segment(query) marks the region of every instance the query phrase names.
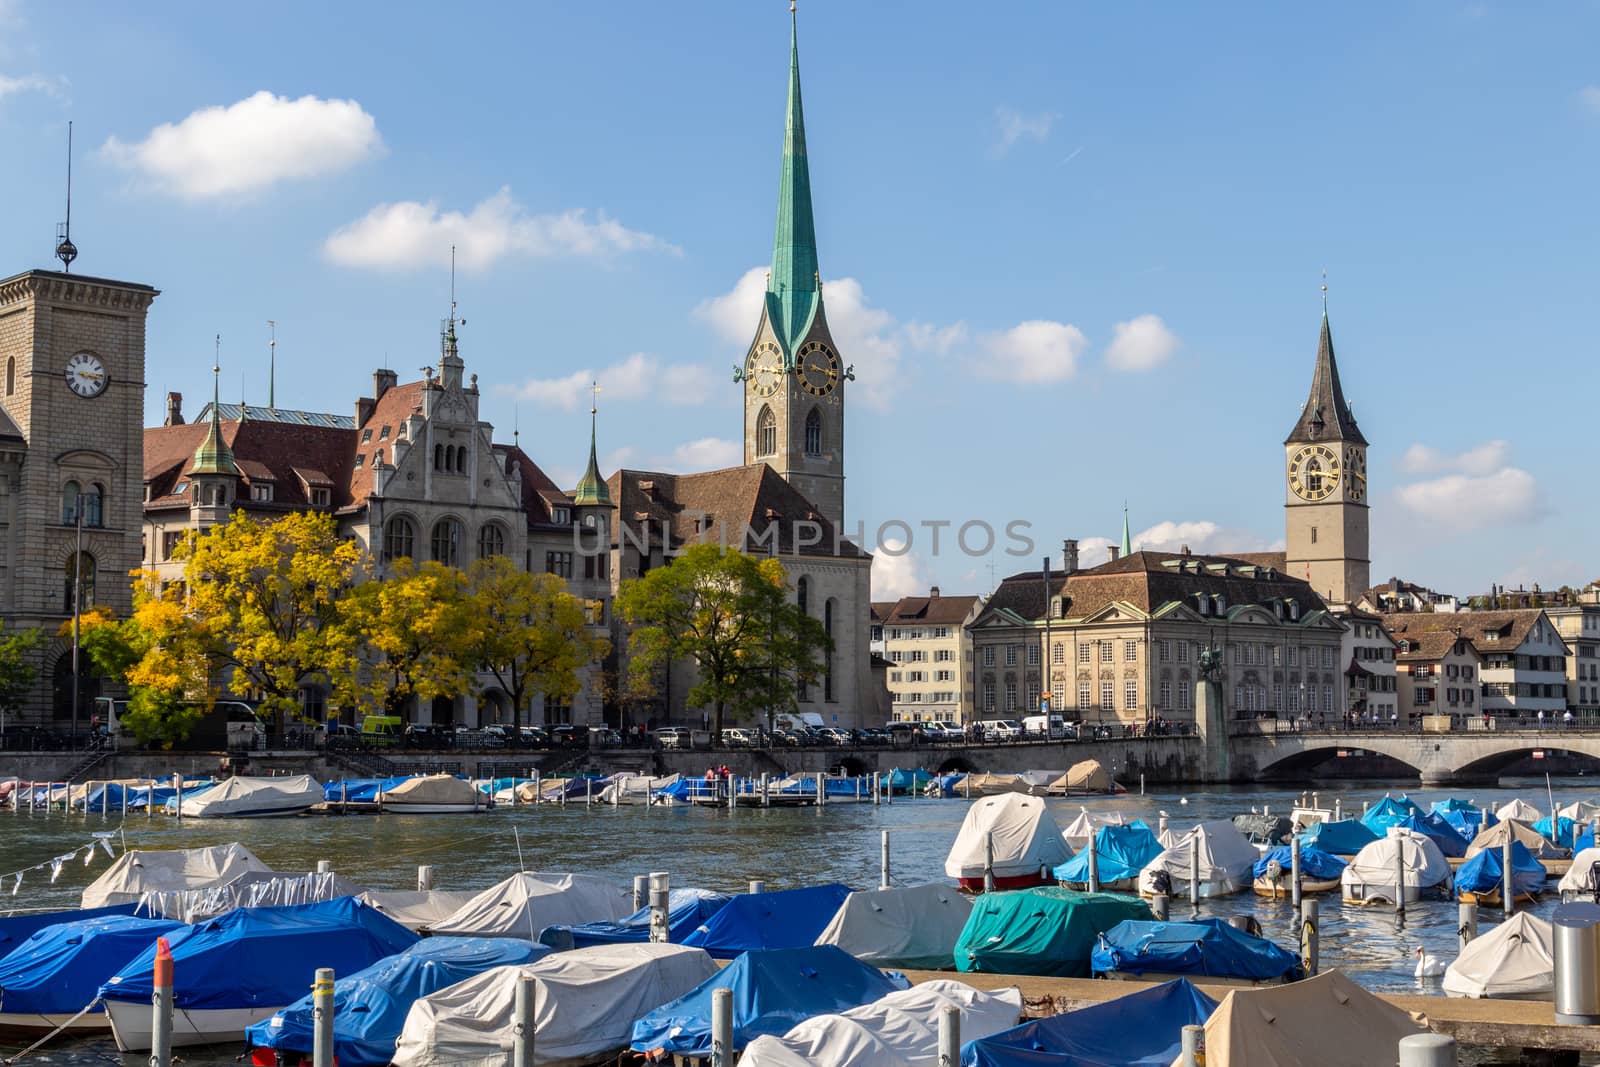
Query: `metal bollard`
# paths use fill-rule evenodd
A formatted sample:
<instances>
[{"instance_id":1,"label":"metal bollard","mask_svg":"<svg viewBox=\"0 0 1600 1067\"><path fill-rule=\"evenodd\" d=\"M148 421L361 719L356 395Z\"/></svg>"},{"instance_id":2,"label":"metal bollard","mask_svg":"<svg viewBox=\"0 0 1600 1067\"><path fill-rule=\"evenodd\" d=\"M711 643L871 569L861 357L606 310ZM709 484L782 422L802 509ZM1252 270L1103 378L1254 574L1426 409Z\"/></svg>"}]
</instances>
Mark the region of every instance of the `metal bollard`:
<instances>
[{"instance_id":1,"label":"metal bollard","mask_svg":"<svg viewBox=\"0 0 1600 1067\"><path fill-rule=\"evenodd\" d=\"M880 889L888 889L891 884L891 854L890 831L886 829L881 832L881 854Z\"/></svg>"},{"instance_id":2,"label":"metal bollard","mask_svg":"<svg viewBox=\"0 0 1600 1067\"><path fill-rule=\"evenodd\" d=\"M1141 796L1145 795L1145 775L1142 771L1140 774L1140 794Z\"/></svg>"},{"instance_id":3,"label":"metal bollard","mask_svg":"<svg viewBox=\"0 0 1600 1067\"><path fill-rule=\"evenodd\" d=\"M649 880L647 875L636 875L633 879L633 908L636 913L645 908L648 902Z\"/></svg>"},{"instance_id":4,"label":"metal bollard","mask_svg":"<svg viewBox=\"0 0 1600 1067\"><path fill-rule=\"evenodd\" d=\"M893 788L893 780L892 773L888 773L884 775L884 783L885 803L892 805L894 793ZM912 781L914 788L915 778L913 775Z\"/></svg>"},{"instance_id":5,"label":"metal bollard","mask_svg":"<svg viewBox=\"0 0 1600 1067\"><path fill-rule=\"evenodd\" d=\"M875 772L872 777L872 802L874 806L880 806L882 802L882 796L883 788L882 776Z\"/></svg>"},{"instance_id":6,"label":"metal bollard","mask_svg":"<svg viewBox=\"0 0 1600 1067\"><path fill-rule=\"evenodd\" d=\"M1157 894L1152 897L1151 910L1155 921L1166 922L1170 920L1170 897L1165 894Z\"/></svg>"},{"instance_id":7,"label":"metal bollard","mask_svg":"<svg viewBox=\"0 0 1600 1067\"><path fill-rule=\"evenodd\" d=\"M1341 821L1343 816L1342 813L1342 798L1335 797L1333 812L1334 817L1334 821Z\"/></svg>"},{"instance_id":8,"label":"metal bollard","mask_svg":"<svg viewBox=\"0 0 1600 1067\"><path fill-rule=\"evenodd\" d=\"M317 861L316 870L316 874L329 874L333 872L332 860L322 859Z\"/></svg>"},{"instance_id":9,"label":"metal bollard","mask_svg":"<svg viewBox=\"0 0 1600 1067\"><path fill-rule=\"evenodd\" d=\"M1319 972L1320 961L1319 902L1315 896L1306 896L1302 902L1300 912L1300 951L1302 967L1308 977L1314 976Z\"/></svg>"},{"instance_id":10,"label":"metal bollard","mask_svg":"<svg viewBox=\"0 0 1600 1067\"><path fill-rule=\"evenodd\" d=\"M533 786L533 798L532 802L535 806L541 803L541 775L537 770L533 770L530 775Z\"/></svg>"},{"instance_id":11,"label":"metal bollard","mask_svg":"<svg viewBox=\"0 0 1600 1067\"><path fill-rule=\"evenodd\" d=\"M152 1035L150 1067L171 1067L172 1054L174 964L167 937L157 938L157 950L154 962L152 1008Z\"/></svg>"},{"instance_id":12,"label":"metal bollard","mask_svg":"<svg viewBox=\"0 0 1600 1067\"><path fill-rule=\"evenodd\" d=\"M1164 813L1159 815L1158 824L1158 835L1163 836L1167 834L1169 829L1169 817Z\"/></svg>"},{"instance_id":13,"label":"metal bollard","mask_svg":"<svg viewBox=\"0 0 1600 1067\"><path fill-rule=\"evenodd\" d=\"M1190 844L1189 869L1189 897L1192 910L1198 911L1200 898L1199 871L1198 837L1191 837Z\"/></svg>"},{"instance_id":14,"label":"metal bollard","mask_svg":"<svg viewBox=\"0 0 1600 1067\"><path fill-rule=\"evenodd\" d=\"M1100 888L1098 861L1095 839L1091 836L1087 844L1088 888L1090 892L1098 892Z\"/></svg>"},{"instance_id":15,"label":"metal bollard","mask_svg":"<svg viewBox=\"0 0 1600 1067\"><path fill-rule=\"evenodd\" d=\"M764 893L766 883L762 880L750 880L748 883L748 893L753 895Z\"/></svg>"},{"instance_id":16,"label":"metal bollard","mask_svg":"<svg viewBox=\"0 0 1600 1067\"><path fill-rule=\"evenodd\" d=\"M586 806L592 806L593 802L592 789L593 779L585 776L585 802Z\"/></svg>"},{"instance_id":17,"label":"metal bollard","mask_svg":"<svg viewBox=\"0 0 1600 1067\"><path fill-rule=\"evenodd\" d=\"M1435 1033L1421 1033L1405 1036L1398 1044L1398 1067L1456 1067L1458 1060L1457 1041L1451 1036Z\"/></svg>"},{"instance_id":18,"label":"metal bollard","mask_svg":"<svg viewBox=\"0 0 1600 1067\"><path fill-rule=\"evenodd\" d=\"M733 1045L733 991L728 988L714 989L712 996L711 1027L711 1067L733 1067L735 1060Z\"/></svg>"},{"instance_id":19,"label":"metal bollard","mask_svg":"<svg viewBox=\"0 0 1600 1067\"><path fill-rule=\"evenodd\" d=\"M1508 919L1515 911L1515 897L1513 873L1513 835L1507 834L1502 846L1501 856L1502 870L1502 905L1504 914Z\"/></svg>"},{"instance_id":20,"label":"metal bollard","mask_svg":"<svg viewBox=\"0 0 1600 1067\"><path fill-rule=\"evenodd\" d=\"M1458 951L1464 951L1471 941L1476 938L1478 927L1478 908L1476 903L1463 902L1458 905Z\"/></svg>"},{"instance_id":21,"label":"metal bollard","mask_svg":"<svg viewBox=\"0 0 1600 1067\"><path fill-rule=\"evenodd\" d=\"M533 1067L534 1063L537 980L534 976L523 973L519 975L515 996L513 1029L512 1067Z\"/></svg>"},{"instance_id":22,"label":"metal bollard","mask_svg":"<svg viewBox=\"0 0 1600 1067\"><path fill-rule=\"evenodd\" d=\"M424 892L433 890L434 885L434 869L432 865L419 865L417 869L417 889Z\"/></svg>"},{"instance_id":23,"label":"metal bollard","mask_svg":"<svg viewBox=\"0 0 1600 1067\"><path fill-rule=\"evenodd\" d=\"M1298 837L1291 837L1291 903L1298 915L1302 899L1301 847Z\"/></svg>"},{"instance_id":24,"label":"metal bollard","mask_svg":"<svg viewBox=\"0 0 1600 1067\"><path fill-rule=\"evenodd\" d=\"M1555 1022L1562 1024L1591 1025L1600 1024L1600 906L1585 901L1559 905L1552 916L1555 993Z\"/></svg>"},{"instance_id":25,"label":"metal bollard","mask_svg":"<svg viewBox=\"0 0 1600 1067\"><path fill-rule=\"evenodd\" d=\"M1204 1026L1191 1024L1183 1027L1181 1034L1181 1053L1180 1064L1184 1067L1200 1067L1204 1062Z\"/></svg>"},{"instance_id":26,"label":"metal bollard","mask_svg":"<svg viewBox=\"0 0 1600 1067\"><path fill-rule=\"evenodd\" d=\"M669 872L652 872L649 876L650 933L649 938L651 942L664 943L668 941L670 932L669 921L670 878Z\"/></svg>"},{"instance_id":27,"label":"metal bollard","mask_svg":"<svg viewBox=\"0 0 1600 1067\"><path fill-rule=\"evenodd\" d=\"M334 1067L334 971L330 968L320 968L315 971L313 990L313 1067Z\"/></svg>"},{"instance_id":28,"label":"metal bollard","mask_svg":"<svg viewBox=\"0 0 1600 1067\"><path fill-rule=\"evenodd\" d=\"M993 867L994 855L993 832L987 832L985 836L985 853L983 873L983 887L985 892L992 892L995 888L995 879Z\"/></svg>"},{"instance_id":29,"label":"metal bollard","mask_svg":"<svg viewBox=\"0 0 1600 1067\"><path fill-rule=\"evenodd\" d=\"M172 776L175 793L175 815L180 821L183 816L182 810L183 804L183 780L181 774L176 773Z\"/></svg>"},{"instance_id":30,"label":"metal bollard","mask_svg":"<svg viewBox=\"0 0 1600 1067\"><path fill-rule=\"evenodd\" d=\"M819 771L816 778L817 797L816 802L817 812L820 816L822 808L826 805L826 794L825 785L827 776L825 772Z\"/></svg>"},{"instance_id":31,"label":"metal bollard","mask_svg":"<svg viewBox=\"0 0 1600 1067\"><path fill-rule=\"evenodd\" d=\"M767 772L763 772L761 776L761 801L763 807L770 807L769 776Z\"/></svg>"},{"instance_id":32,"label":"metal bollard","mask_svg":"<svg viewBox=\"0 0 1600 1067\"><path fill-rule=\"evenodd\" d=\"M1395 872L1396 876L1395 891L1395 913L1403 918L1405 912L1405 856L1403 839L1397 843L1395 855Z\"/></svg>"},{"instance_id":33,"label":"metal bollard","mask_svg":"<svg viewBox=\"0 0 1600 1067\"><path fill-rule=\"evenodd\" d=\"M938 1048L937 1067L960 1067L961 1029L961 1013L959 1008L952 1004L946 1004L941 1007L938 1022Z\"/></svg>"}]
</instances>

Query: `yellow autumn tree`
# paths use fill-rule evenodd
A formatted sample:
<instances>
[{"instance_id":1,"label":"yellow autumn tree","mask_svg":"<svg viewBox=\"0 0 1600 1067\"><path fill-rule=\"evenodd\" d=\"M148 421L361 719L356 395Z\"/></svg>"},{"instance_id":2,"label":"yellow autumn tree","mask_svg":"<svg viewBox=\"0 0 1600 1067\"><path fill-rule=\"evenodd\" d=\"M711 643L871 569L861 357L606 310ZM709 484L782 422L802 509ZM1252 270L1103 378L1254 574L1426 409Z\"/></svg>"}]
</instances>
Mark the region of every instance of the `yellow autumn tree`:
<instances>
[{"instance_id":1,"label":"yellow autumn tree","mask_svg":"<svg viewBox=\"0 0 1600 1067\"><path fill-rule=\"evenodd\" d=\"M358 585L344 603L348 618L368 651L368 686L387 714L400 716L412 699L427 701L468 691L474 682L468 641L472 627L466 575L461 570L430 561L419 564L408 558L392 561L387 577Z\"/></svg>"}]
</instances>

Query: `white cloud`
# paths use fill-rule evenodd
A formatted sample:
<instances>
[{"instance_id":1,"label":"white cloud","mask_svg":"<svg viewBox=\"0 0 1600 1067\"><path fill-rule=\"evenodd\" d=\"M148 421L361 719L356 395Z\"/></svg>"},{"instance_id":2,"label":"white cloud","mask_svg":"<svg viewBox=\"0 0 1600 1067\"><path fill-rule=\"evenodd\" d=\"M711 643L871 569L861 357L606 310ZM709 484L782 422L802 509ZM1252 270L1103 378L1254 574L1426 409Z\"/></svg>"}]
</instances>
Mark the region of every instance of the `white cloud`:
<instances>
[{"instance_id":1,"label":"white cloud","mask_svg":"<svg viewBox=\"0 0 1600 1067\"><path fill-rule=\"evenodd\" d=\"M1581 88L1578 94L1581 103L1590 110L1596 113L1600 113L1600 85L1591 85Z\"/></svg>"},{"instance_id":2,"label":"white cloud","mask_svg":"<svg viewBox=\"0 0 1600 1067\"><path fill-rule=\"evenodd\" d=\"M679 444L668 456L662 458L662 464L674 473L690 473L724 468L739 465L743 460L743 447L741 442L714 437L705 437Z\"/></svg>"},{"instance_id":3,"label":"white cloud","mask_svg":"<svg viewBox=\"0 0 1600 1067\"><path fill-rule=\"evenodd\" d=\"M23 76L17 77L0 74L0 99L13 95L29 92L41 92L58 96L59 83L37 76ZM4 21L3 11L0 11L0 22Z\"/></svg>"},{"instance_id":4,"label":"white cloud","mask_svg":"<svg viewBox=\"0 0 1600 1067\"><path fill-rule=\"evenodd\" d=\"M1417 443L1412 444L1402 456L1400 462L1401 469L1409 473L1456 473L1480 476L1495 472L1509 466L1510 446L1507 441L1498 439L1489 441L1459 453L1448 453Z\"/></svg>"},{"instance_id":5,"label":"white cloud","mask_svg":"<svg viewBox=\"0 0 1600 1067\"><path fill-rule=\"evenodd\" d=\"M295 100L262 91L229 106L202 107L177 123L157 125L143 141L130 144L111 136L100 151L112 162L143 177L158 189L186 199L226 197L254 192L280 181L311 178L337 173L384 151L374 118L354 100L324 100L308 95Z\"/></svg>"},{"instance_id":6,"label":"white cloud","mask_svg":"<svg viewBox=\"0 0 1600 1067\"><path fill-rule=\"evenodd\" d=\"M982 340L988 358L981 368L987 375L1021 383L1053 383L1071 378L1076 372L1078 360L1089 342L1076 326L1045 320L1029 320L1003 332L986 335Z\"/></svg>"},{"instance_id":7,"label":"white cloud","mask_svg":"<svg viewBox=\"0 0 1600 1067\"><path fill-rule=\"evenodd\" d=\"M498 391L542 406L570 410L589 402L592 383L598 382L601 389L600 401L637 399L644 397L675 405L701 404L709 397L712 384L710 372L704 366L689 364L663 365L655 356L636 352L618 364L596 370L585 368L559 378L531 379L519 386L502 386Z\"/></svg>"},{"instance_id":8,"label":"white cloud","mask_svg":"<svg viewBox=\"0 0 1600 1067\"><path fill-rule=\"evenodd\" d=\"M1130 536L1135 550L1167 551L1176 552L1186 545L1197 554L1225 554L1231 552L1258 552L1282 548L1282 544L1262 537L1248 530L1224 527L1208 520L1168 521L1161 522Z\"/></svg>"},{"instance_id":9,"label":"white cloud","mask_svg":"<svg viewBox=\"0 0 1600 1067\"><path fill-rule=\"evenodd\" d=\"M885 538L873 555L870 580L870 598L876 601L897 600L905 596L926 595L931 584L924 571L922 561L915 552L905 551L904 539Z\"/></svg>"},{"instance_id":10,"label":"white cloud","mask_svg":"<svg viewBox=\"0 0 1600 1067\"><path fill-rule=\"evenodd\" d=\"M996 147L997 154L1004 154L1020 140L1026 138L1040 143L1047 139L1058 116L1048 112L1030 116L1005 106L995 108L995 117L999 133L999 141Z\"/></svg>"},{"instance_id":11,"label":"white cloud","mask_svg":"<svg viewBox=\"0 0 1600 1067\"><path fill-rule=\"evenodd\" d=\"M678 249L650 234L630 229L601 213L592 222L582 208L544 216L531 214L513 198L509 186L476 204L469 212L441 211L437 202L406 201L376 205L367 215L334 231L324 242L324 255L332 262L346 266L393 270L449 265L453 246L458 266L465 270L483 270L507 256L548 257L564 255L598 256L610 253L662 249L676 253Z\"/></svg>"},{"instance_id":12,"label":"white cloud","mask_svg":"<svg viewBox=\"0 0 1600 1067\"><path fill-rule=\"evenodd\" d=\"M1453 454L1417 443L1409 447L1400 460L1401 469L1409 473L1440 475L1397 487L1395 494L1400 505L1418 519L1454 530L1518 524L1533 521L1545 513L1544 497L1532 473L1512 465L1510 443L1497 438Z\"/></svg>"},{"instance_id":13,"label":"white cloud","mask_svg":"<svg viewBox=\"0 0 1600 1067\"><path fill-rule=\"evenodd\" d=\"M1114 326L1114 336L1104 355L1107 363L1113 369L1133 372L1150 370L1164 362L1175 352L1179 344L1178 338L1156 314L1144 314Z\"/></svg>"},{"instance_id":14,"label":"white cloud","mask_svg":"<svg viewBox=\"0 0 1600 1067\"><path fill-rule=\"evenodd\" d=\"M711 325L716 332L727 340L748 342L752 339L759 319L766 282L767 268L759 266L749 269L739 278L729 292L703 300L693 309L693 315Z\"/></svg>"}]
</instances>

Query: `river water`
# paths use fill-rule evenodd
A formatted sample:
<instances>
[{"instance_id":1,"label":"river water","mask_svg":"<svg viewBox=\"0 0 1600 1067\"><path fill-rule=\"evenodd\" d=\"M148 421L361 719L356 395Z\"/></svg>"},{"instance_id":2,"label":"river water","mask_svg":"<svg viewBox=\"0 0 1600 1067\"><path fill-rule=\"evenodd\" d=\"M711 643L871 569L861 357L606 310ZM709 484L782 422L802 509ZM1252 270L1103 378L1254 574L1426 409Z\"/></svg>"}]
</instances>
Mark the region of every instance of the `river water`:
<instances>
[{"instance_id":1,"label":"river water","mask_svg":"<svg viewBox=\"0 0 1600 1067\"><path fill-rule=\"evenodd\" d=\"M612 877L625 885L649 870L670 870L673 885L740 891L754 878L775 890L835 880L862 889L879 884L881 830L891 830L892 878L898 885L945 880L942 863L968 809L965 800L899 798L892 804L831 803L823 809L736 809L556 806L505 808L474 816L361 816L259 820L185 820L131 813L128 817L0 810L0 876L88 843L96 831L117 830L118 848L186 848L240 841L277 871L307 871L326 858L342 876L369 888L414 888L417 864L432 864L436 889L475 889L490 886L517 870L571 871ZM1321 965L1340 968L1373 991L1438 992L1438 980L1415 980L1413 952L1419 945L1446 962L1456 955L1457 905L1435 902L1410 905L1402 925L1390 909L1340 906L1336 894L1322 899ZM1075 798L1048 802L1063 826L1084 806L1142 818L1153 827L1164 810L1176 831L1200 819L1224 818L1265 805L1286 815L1299 793L1282 789L1230 787L1225 790L1168 790L1110 798ZM53 886L46 871L27 874L17 894L7 898L12 882L0 881L0 908L76 908L80 892L109 862L101 851L90 866L70 863ZM1202 903L1203 915L1255 914L1268 936L1292 948L1298 939L1290 904L1243 894ZM1423 807L1449 795L1469 797L1483 806L1521 796L1545 812L1549 807L1544 780L1505 780L1500 789L1422 790L1389 783L1391 793L1406 792ZM25 1063L87 1064L117 1060L110 1040L84 1039L34 1053ZM1345 810L1360 816L1362 801L1377 802L1386 784L1363 782L1319 790L1324 807L1340 796ZM1553 783L1556 804L1598 799L1600 781L1575 777ZM240 1049L188 1050L187 1064L232 1064ZM1497 910L1480 911L1480 934L1500 920ZM1532 909L1547 918L1557 901L1549 895ZM1181 918L1188 902L1174 901L1173 918Z\"/></svg>"}]
</instances>

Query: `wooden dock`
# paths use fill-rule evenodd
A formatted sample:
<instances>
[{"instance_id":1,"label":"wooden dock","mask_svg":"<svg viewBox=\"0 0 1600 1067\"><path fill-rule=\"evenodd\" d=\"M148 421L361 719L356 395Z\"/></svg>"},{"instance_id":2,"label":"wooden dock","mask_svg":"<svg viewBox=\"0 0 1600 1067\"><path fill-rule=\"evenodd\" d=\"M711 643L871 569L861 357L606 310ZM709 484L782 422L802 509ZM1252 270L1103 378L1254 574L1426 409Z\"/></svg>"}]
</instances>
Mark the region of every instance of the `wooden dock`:
<instances>
[{"instance_id":1,"label":"wooden dock","mask_svg":"<svg viewBox=\"0 0 1600 1067\"><path fill-rule=\"evenodd\" d=\"M1461 1045L1600 1052L1600 1028L1555 1023L1553 1002L1495 999L1464 999L1439 996L1385 993L1380 998L1408 1012L1423 1015L1433 1030L1454 1037ZM986 991L1017 986L1022 993L1027 1014L1034 1017L1065 1012L1137 992L1156 983L1145 982L909 970L903 972L912 983L954 979ZM1198 983L1197 987L1220 1002L1235 987Z\"/></svg>"}]
</instances>

